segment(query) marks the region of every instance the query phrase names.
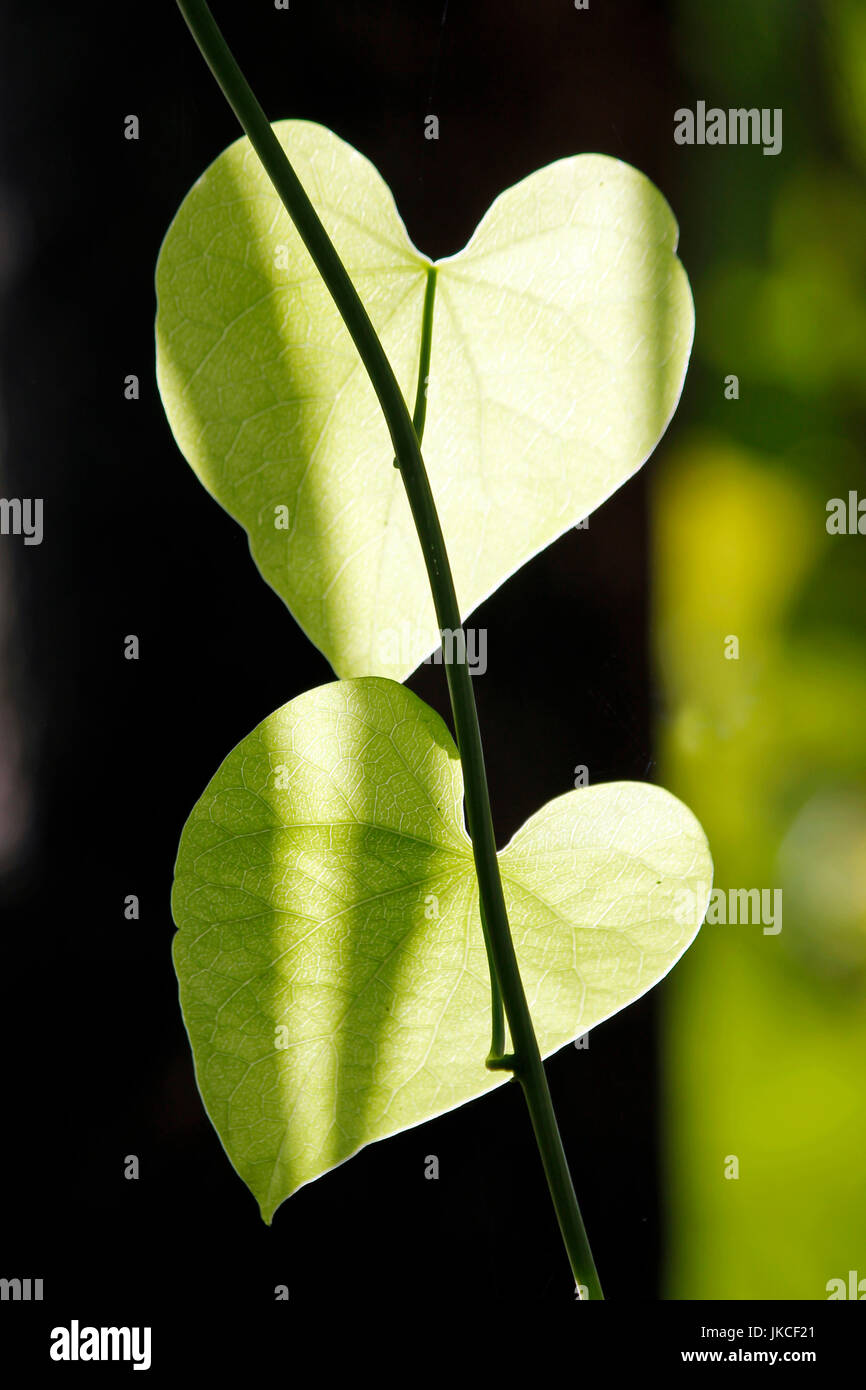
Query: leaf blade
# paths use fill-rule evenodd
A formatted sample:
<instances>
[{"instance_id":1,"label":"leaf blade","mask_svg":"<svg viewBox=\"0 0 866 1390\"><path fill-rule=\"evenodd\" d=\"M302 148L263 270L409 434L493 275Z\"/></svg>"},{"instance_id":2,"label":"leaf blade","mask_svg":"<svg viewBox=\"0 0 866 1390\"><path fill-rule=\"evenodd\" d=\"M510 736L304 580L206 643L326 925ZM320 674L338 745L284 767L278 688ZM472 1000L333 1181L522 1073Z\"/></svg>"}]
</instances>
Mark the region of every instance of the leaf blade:
<instances>
[{"instance_id":1,"label":"leaf blade","mask_svg":"<svg viewBox=\"0 0 866 1390\"><path fill-rule=\"evenodd\" d=\"M199 799L182 834L171 902L177 927L174 958L199 1089L231 1162L255 1195L266 1221L287 1196L371 1143L481 1095L508 1079L483 1066L489 1040L489 987L471 849L462 822L462 780L454 744L440 718L405 688L380 677L320 686L277 710L233 750ZM613 836L616 798L627 798L635 828L625 850L647 835L640 808L657 822L660 798L666 798L670 824L689 829L688 872L709 872L698 852L702 834L687 809L657 789L619 783L610 794L603 787L571 792L534 816L500 855L516 947L545 1056L613 1010L610 961L596 960L550 888L581 869L579 839L605 800L607 836ZM705 904L691 923L667 935L655 965L659 979L695 933ZM580 971L562 965L579 951L583 970L598 977L596 996L579 1009ZM649 986L644 977L628 980L614 1003L618 1009ZM683 877L683 863L666 862L668 906ZM598 881L587 903L599 903L604 885ZM571 860L566 865L562 847L569 834Z\"/></svg>"},{"instance_id":2,"label":"leaf blade","mask_svg":"<svg viewBox=\"0 0 866 1390\"><path fill-rule=\"evenodd\" d=\"M650 455L676 407L691 347L694 312L685 272L676 256L676 224L662 196L638 171L605 156L580 155L546 166L497 198L463 252L437 262L424 454L465 618L518 568L608 498ZM340 675L406 677L440 642L422 556L378 402L342 322L246 139L222 154L187 195L162 245L157 270L157 381L178 445L209 491L246 528L257 567ZM273 125L325 223L383 342L410 411L416 394L424 294L430 261L411 245L387 186L369 162L330 132L308 122L282 121ZM274 247L283 247L285 268L274 263ZM287 508L285 526L276 525L279 506Z\"/></svg>"}]
</instances>

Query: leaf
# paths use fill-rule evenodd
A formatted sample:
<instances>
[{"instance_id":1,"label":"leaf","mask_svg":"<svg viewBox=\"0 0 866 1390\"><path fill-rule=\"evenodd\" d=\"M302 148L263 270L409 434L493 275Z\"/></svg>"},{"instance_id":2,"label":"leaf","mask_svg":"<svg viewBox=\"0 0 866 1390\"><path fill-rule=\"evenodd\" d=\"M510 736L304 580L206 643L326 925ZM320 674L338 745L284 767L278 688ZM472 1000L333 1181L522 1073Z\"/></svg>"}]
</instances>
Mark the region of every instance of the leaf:
<instances>
[{"instance_id":1,"label":"leaf","mask_svg":"<svg viewBox=\"0 0 866 1390\"><path fill-rule=\"evenodd\" d=\"M609 156L579 155L540 169L496 199L463 252L437 262L424 452L464 618L526 561L602 503L647 459L670 420L681 391L693 335L693 308L686 275L675 254L678 229L665 199L641 173ZM171 427L184 455L208 490L245 527L258 568L338 674L404 677L441 644L421 553L381 410L341 318L246 138L231 145L193 186L170 226L157 263L157 380ZM283 120L273 125L352 277L384 346L411 411L418 383L424 294L431 262L411 245L387 185L367 159L320 125Z\"/></svg>"},{"instance_id":2,"label":"leaf","mask_svg":"<svg viewBox=\"0 0 866 1390\"><path fill-rule=\"evenodd\" d=\"M413 694L390 680L369 678L332 683L301 695L267 718L231 752L199 800L182 833L173 892L174 956L201 1096L232 1163L254 1193L266 1221L287 1196L376 1140L422 1122L503 1084L507 1076L485 1070L490 1024L490 993L471 847L462 823L462 774L456 748L441 718ZM649 785L621 783L572 790L548 804L517 833L500 858L515 947L541 1050L546 1056L636 999L666 974L695 936L709 897L712 868L703 831L688 810L667 792Z\"/></svg>"}]
</instances>

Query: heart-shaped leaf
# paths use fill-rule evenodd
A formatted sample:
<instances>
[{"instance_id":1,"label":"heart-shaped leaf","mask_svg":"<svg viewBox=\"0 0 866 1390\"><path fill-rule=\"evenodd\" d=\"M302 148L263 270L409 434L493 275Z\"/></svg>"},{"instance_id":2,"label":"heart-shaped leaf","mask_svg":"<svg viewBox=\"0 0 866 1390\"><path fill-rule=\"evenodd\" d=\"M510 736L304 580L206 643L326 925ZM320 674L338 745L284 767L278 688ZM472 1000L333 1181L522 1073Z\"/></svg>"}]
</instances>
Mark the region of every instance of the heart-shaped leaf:
<instances>
[{"instance_id":1,"label":"heart-shaped leaf","mask_svg":"<svg viewBox=\"0 0 866 1390\"><path fill-rule=\"evenodd\" d=\"M409 691L388 679L369 678L333 683L303 694L267 718L231 752L197 803L182 833L172 904L177 927L174 956L201 1095L231 1161L253 1192L267 1222L284 1198L365 1146L479 1096L508 1079L483 1065L489 1044L490 993L471 847L462 823L462 774L456 748L440 717ZM636 999L666 974L694 937L705 911L713 871L705 838L693 815L670 794L651 785L620 783L572 790L533 815L499 856L514 943L542 1054L547 1055Z\"/></svg>"},{"instance_id":2,"label":"heart-shaped leaf","mask_svg":"<svg viewBox=\"0 0 866 1390\"><path fill-rule=\"evenodd\" d=\"M671 417L681 390L693 336L693 308L687 278L675 252L678 229L665 199L641 173L614 158L582 154L546 166L496 198L464 251L436 263L424 452L464 618L526 561L608 498L650 455ZM441 644L421 553L380 406L340 316L247 139L231 145L200 178L183 202L162 245L157 270L157 380L178 445L206 487L247 530L254 561L338 674L404 677ZM432 263L411 245L388 187L366 159L327 129L307 122L281 121L273 127L319 213L380 335L411 411L418 385L425 290Z\"/></svg>"}]
</instances>

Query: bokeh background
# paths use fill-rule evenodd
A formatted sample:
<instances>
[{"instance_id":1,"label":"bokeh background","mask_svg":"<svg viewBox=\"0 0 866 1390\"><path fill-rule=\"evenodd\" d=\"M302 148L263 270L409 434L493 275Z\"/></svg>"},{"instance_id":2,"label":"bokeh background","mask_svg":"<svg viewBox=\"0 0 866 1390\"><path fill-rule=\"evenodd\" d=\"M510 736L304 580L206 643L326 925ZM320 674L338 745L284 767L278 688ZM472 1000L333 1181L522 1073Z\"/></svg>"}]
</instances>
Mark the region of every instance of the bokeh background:
<instances>
[{"instance_id":1,"label":"bokeh background","mask_svg":"<svg viewBox=\"0 0 866 1390\"><path fill-rule=\"evenodd\" d=\"M644 170L673 205L697 307L697 343L679 412L652 461L616 497L508 582L473 620L488 629L489 672L476 682L499 843L587 764L592 781L648 778L680 794L707 828L720 888L783 889L783 930L711 925L662 986L548 1064L554 1099L607 1296L613 1301L826 1299L827 1280L866 1270L866 777L866 535L827 535L827 500L866 490L866 13L860 0L592 0L586 12L565 0L439 0L231 5L212 7L270 116L321 120L371 157L391 185L413 241L432 257L459 250L496 194L547 161L585 150L616 155ZM45 497L46 533L41 547L0 544L0 826L6 979L3 1275L42 1275L51 1294L43 1316L147 1321L183 1346L203 1328L276 1337L327 1310L420 1309L435 1327L459 1308L500 1316L504 1300L570 1326L575 1304L521 1098L512 1087L370 1149L292 1198L266 1230L201 1109L171 972L169 890L178 835L189 810L225 753L273 708L332 675L253 568L242 533L205 494L175 449L153 382L153 271L164 230L194 178L239 132L174 8L7 4L0 9L2 494ZM706 104L783 108L783 149L675 146L673 111ZM409 684L447 717L441 669L428 667ZM141 375L141 401L122 399L126 373ZM122 660L126 634L140 635L141 661ZM126 894L141 896L141 920L123 919ZM126 114L141 118L140 141L123 141ZM424 141L424 117L440 116L440 140ZM127 1154L140 1156L141 1179L123 1180ZM423 1179L428 1153L440 1157L440 1181Z\"/></svg>"},{"instance_id":2,"label":"bokeh background","mask_svg":"<svg viewBox=\"0 0 866 1390\"><path fill-rule=\"evenodd\" d=\"M698 331L681 433L652 482L652 632L660 705L655 718L662 779L695 809L713 845L718 886L782 889L783 927L777 935L745 925L708 925L672 980L663 1015L667 1238L663 1288L671 1298L822 1298L828 1281L866 1268L866 998L866 536L827 533L828 500L865 495L866 343L866 8L856 0L711 6L680 2L674 12L674 51L692 106L699 95L724 108L747 103L784 110L783 153L751 162L738 148L684 148L679 213L688 215L691 237L683 246L695 293ZM739 400L726 399L722 384L729 373L739 377ZM739 1158L739 1179L723 1178L728 1154ZM724 657L728 636L739 638L739 659Z\"/></svg>"}]
</instances>

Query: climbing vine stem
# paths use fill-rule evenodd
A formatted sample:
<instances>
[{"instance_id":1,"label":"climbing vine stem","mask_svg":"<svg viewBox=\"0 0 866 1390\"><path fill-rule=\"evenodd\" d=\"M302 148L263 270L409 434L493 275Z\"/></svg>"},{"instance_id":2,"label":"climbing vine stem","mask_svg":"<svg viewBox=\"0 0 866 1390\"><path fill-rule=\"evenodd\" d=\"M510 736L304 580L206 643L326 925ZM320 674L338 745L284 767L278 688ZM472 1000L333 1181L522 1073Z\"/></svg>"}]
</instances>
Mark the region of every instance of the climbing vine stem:
<instances>
[{"instance_id":1,"label":"climbing vine stem","mask_svg":"<svg viewBox=\"0 0 866 1390\"><path fill-rule=\"evenodd\" d=\"M436 270L430 265L425 299L418 387L413 421L384 350L351 279L263 111L236 62L204 0L176 0L194 38L265 169L327 287L363 362L384 414L423 553L440 633L461 634L462 624L446 548L421 452ZM590 1300L603 1297L568 1168L511 937L495 845L483 753L471 675L465 657L465 641L442 642L446 673L465 785L466 814L479 887L480 915L491 975L492 1039L488 1068L511 1071L522 1086L564 1244L577 1285L584 1287ZM512 1053L505 1054L505 1019L512 1039Z\"/></svg>"}]
</instances>

